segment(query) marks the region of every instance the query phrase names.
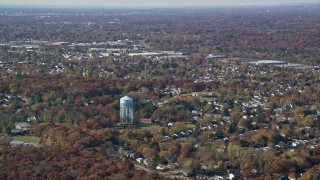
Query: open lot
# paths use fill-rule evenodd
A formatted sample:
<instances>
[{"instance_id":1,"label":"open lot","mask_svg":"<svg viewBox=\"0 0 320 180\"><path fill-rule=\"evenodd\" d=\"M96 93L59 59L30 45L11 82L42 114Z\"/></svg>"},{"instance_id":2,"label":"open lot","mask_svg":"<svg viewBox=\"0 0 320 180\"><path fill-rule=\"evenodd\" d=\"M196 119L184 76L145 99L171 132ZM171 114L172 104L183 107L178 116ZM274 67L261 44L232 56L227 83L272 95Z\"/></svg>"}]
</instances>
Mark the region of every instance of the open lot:
<instances>
[{"instance_id":1,"label":"open lot","mask_svg":"<svg viewBox=\"0 0 320 180\"><path fill-rule=\"evenodd\" d=\"M15 141L21 141L25 143L30 143L38 145L40 140L40 139L39 137L29 136L16 136L12 137L12 140Z\"/></svg>"},{"instance_id":2,"label":"open lot","mask_svg":"<svg viewBox=\"0 0 320 180\"><path fill-rule=\"evenodd\" d=\"M140 124L136 126L137 129L141 129L146 130L155 131L160 129L163 128L162 126L153 124Z\"/></svg>"}]
</instances>

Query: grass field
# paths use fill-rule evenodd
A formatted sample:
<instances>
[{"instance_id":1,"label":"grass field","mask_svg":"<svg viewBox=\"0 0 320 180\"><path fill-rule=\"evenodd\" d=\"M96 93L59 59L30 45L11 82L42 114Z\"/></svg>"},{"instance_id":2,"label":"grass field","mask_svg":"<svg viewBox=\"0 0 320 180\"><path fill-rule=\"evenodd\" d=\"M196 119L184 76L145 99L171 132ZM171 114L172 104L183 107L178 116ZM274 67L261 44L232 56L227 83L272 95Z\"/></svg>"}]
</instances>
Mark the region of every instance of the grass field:
<instances>
[{"instance_id":1,"label":"grass field","mask_svg":"<svg viewBox=\"0 0 320 180\"><path fill-rule=\"evenodd\" d=\"M152 131L156 131L162 128L166 128L168 127L163 127L159 125L149 124L140 124L136 126L136 129L148 130ZM190 123L186 123L188 129L196 127L195 126L195 125Z\"/></svg>"},{"instance_id":2,"label":"grass field","mask_svg":"<svg viewBox=\"0 0 320 180\"><path fill-rule=\"evenodd\" d=\"M193 128L197 127L194 125L196 124L186 123L188 129Z\"/></svg>"},{"instance_id":3,"label":"grass field","mask_svg":"<svg viewBox=\"0 0 320 180\"><path fill-rule=\"evenodd\" d=\"M208 102L213 101L217 99L217 97L200 97L200 100L201 102L206 101Z\"/></svg>"},{"instance_id":4,"label":"grass field","mask_svg":"<svg viewBox=\"0 0 320 180\"><path fill-rule=\"evenodd\" d=\"M21 141L26 143L39 144L40 139L39 137L27 136L14 136L13 138L12 136L12 141Z\"/></svg>"},{"instance_id":5,"label":"grass field","mask_svg":"<svg viewBox=\"0 0 320 180\"><path fill-rule=\"evenodd\" d=\"M124 126L130 129L148 130L152 132L160 130L162 128L168 129L167 128L169 127L163 126L152 124L136 124L132 125ZM195 124L189 123L185 123L188 129L194 128L195 126ZM121 126L121 124L118 125Z\"/></svg>"},{"instance_id":6,"label":"grass field","mask_svg":"<svg viewBox=\"0 0 320 180\"><path fill-rule=\"evenodd\" d=\"M162 128L162 126L151 124L140 124L136 126L137 129L141 129L145 130L156 131Z\"/></svg>"}]
</instances>

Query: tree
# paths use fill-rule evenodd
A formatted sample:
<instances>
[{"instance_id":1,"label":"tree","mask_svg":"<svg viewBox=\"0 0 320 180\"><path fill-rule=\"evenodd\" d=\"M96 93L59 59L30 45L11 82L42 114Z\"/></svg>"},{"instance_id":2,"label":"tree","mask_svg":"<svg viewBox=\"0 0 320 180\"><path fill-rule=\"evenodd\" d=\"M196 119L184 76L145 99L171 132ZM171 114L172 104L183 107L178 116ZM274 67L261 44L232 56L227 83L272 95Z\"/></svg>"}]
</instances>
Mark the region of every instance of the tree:
<instances>
[{"instance_id":1,"label":"tree","mask_svg":"<svg viewBox=\"0 0 320 180\"><path fill-rule=\"evenodd\" d=\"M237 131L238 127L236 122L232 122L229 126L228 132L231 134Z\"/></svg>"},{"instance_id":2,"label":"tree","mask_svg":"<svg viewBox=\"0 0 320 180\"><path fill-rule=\"evenodd\" d=\"M274 144L278 144L280 141L284 141L284 139L281 135L277 134L273 136L272 136L270 140L270 142L272 142Z\"/></svg>"},{"instance_id":3,"label":"tree","mask_svg":"<svg viewBox=\"0 0 320 180\"><path fill-rule=\"evenodd\" d=\"M231 142L228 144L227 151L228 157L230 161L234 163L238 163L239 159L241 156L243 152L242 148L241 147L241 146L234 144Z\"/></svg>"},{"instance_id":4,"label":"tree","mask_svg":"<svg viewBox=\"0 0 320 180\"><path fill-rule=\"evenodd\" d=\"M203 113L205 114L206 113L212 113L213 108L212 104L209 104L209 103L205 105L203 109Z\"/></svg>"},{"instance_id":5,"label":"tree","mask_svg":"<svg viewBox=\"0 0 320 180\"><path fill-rule=\"evenodd\" d=\"M188 172L188 176L192 176L196 175L196 169L193 163L195 163L191 160L189 160L185 162L183 166Z\"/></svg>"},{"instance_id":6,"label":"tree","mask_svg":"<svg viewBox=\"0 0 320 180\"><path fill-rule=\"evenodd\" d=\"M180 155L182 158L186 158L190 156L191 151L192 153L192 149L193 149L191 144L189 143L186 143L182 144L182 146L180 150Z\"/></svg>"},{"instance_id":7,"label":"tree","mask_svg":"<svg viewBox=\"0 0 320 180\"><path fill-rule=\"evenodd\" d=\"M173 124L175 125L171 128L171 132L174 133L179 133L184 131L187 130L187 125L183 122L177 122Z\"/></svg>"}]
</instances>

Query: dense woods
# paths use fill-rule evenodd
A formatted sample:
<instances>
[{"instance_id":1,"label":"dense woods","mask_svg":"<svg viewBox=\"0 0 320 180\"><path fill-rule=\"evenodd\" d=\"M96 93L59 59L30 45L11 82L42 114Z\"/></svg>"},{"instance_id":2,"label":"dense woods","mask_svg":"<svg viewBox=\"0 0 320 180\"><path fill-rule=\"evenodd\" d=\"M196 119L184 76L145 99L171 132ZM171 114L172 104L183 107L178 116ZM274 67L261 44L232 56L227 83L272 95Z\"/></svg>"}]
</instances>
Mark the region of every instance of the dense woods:
<instances>
[{"instance_id":1,"label":"dense woods","mask_svg":"<svg viewBox=\"0 0 320 180\"><path fill-rule=\"evenodd\" d=\"M98 131L90 134L86 131L70 126L60 125L55 127L49 126L37 125L35 128L36 134L44 139L40 141L50 140L55 142L55 146L45 147L16 147L12 148L6 141L2 142L0 151L1 155L0 167L0 173L1 179L22 179L26 178L43 179L76 179L78 178L93 179L164 179L165 178L153 173L148 173L142 170L135 170L133 164L129 161L122 161L113 156L115 150L112 142L106 140L106 137L113 131Z\"/></svg>"}]
</instances>

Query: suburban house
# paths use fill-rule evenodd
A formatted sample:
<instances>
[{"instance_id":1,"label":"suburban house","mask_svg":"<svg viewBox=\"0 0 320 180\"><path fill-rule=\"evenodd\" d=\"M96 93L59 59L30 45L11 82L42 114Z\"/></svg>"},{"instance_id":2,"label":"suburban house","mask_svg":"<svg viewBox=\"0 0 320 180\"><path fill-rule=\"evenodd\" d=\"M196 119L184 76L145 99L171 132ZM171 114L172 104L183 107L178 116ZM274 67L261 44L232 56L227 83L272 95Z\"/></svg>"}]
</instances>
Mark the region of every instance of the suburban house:
<instances>
[{"instance_id":1,"label":"suburban house","mask_svg":"<svg viewBox=\"0 0 320 180\"><path fill-rule=\"evenodd\" d=\"M15 129L11 130L11 134L14 135L22 135L26 133L28 133L28 132L31 128L31 127L28 123L24 122L17 122L19 123L15 123Z\"/></svg>"},{"instance_id":2,"label":"suburban house","mask_svg":"<svg viewBox=\"0 0 320 180\"><path fill-rule=\"evenodd\" d=\"M18 130L26 131L30 129L31 127L28 123L24 122L17 122L19 123L15 123L15 129Z\"/></svg>"}]
</instances>

